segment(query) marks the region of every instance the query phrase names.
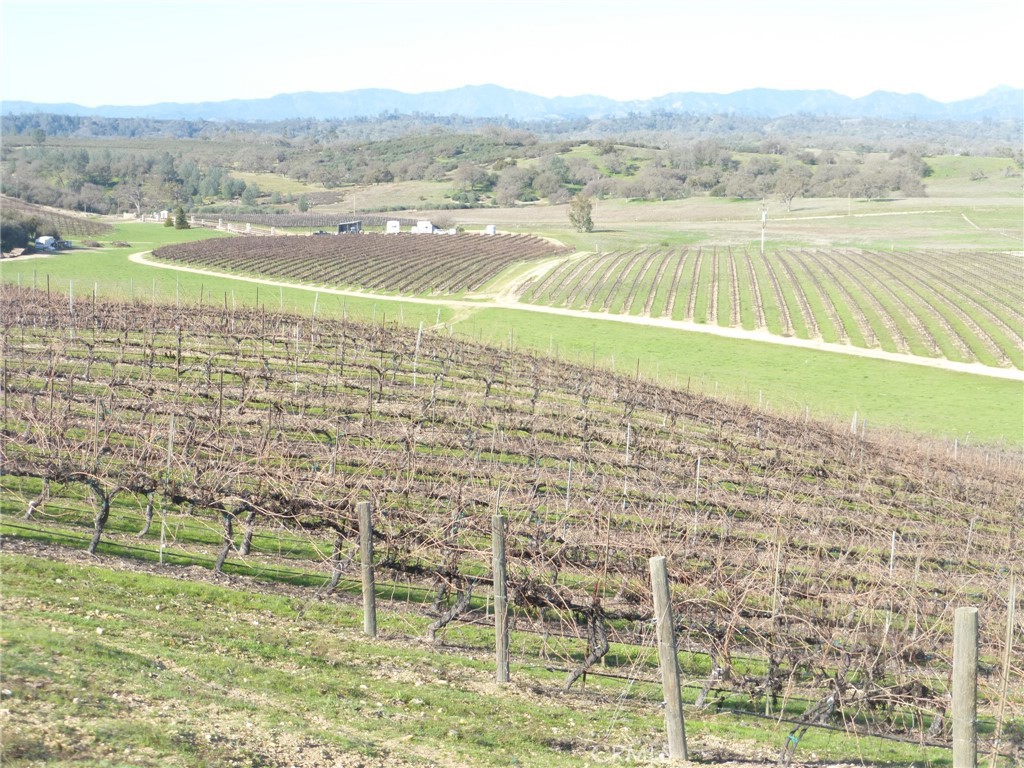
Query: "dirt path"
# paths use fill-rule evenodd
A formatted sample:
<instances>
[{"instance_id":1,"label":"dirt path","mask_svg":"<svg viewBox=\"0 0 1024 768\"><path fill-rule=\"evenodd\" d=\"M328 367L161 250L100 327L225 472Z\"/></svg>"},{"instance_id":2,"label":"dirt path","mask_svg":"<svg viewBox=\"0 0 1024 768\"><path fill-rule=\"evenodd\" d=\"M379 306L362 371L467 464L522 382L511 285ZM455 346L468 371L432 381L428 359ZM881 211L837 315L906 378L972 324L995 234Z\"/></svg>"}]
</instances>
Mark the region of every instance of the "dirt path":
<instances>
[{"instance_id":1,"label":"dirt path","mask_svg":"<svg viewBox=\"0 0 1024 768\"><path fill-rule=\"evenodd\" d=\"M756 331L646 316L618 315L520 303L516 298L518 287L531 278L539 278L557 262L552 261L541 264L490 294L479 294L479 300L439 299L397 296L362 291L293 283L264 278L241 276L216 271L157 262L147 259L148 251L129 255L130 262L153 267L229 279L263 285L334 295L412 304L441 305L455 310L461 322L476 310L492 308L532 312L567 317L615 322L708 334L721 337L767 343L810 350L836 353L1024 382L1024 370L996 368L976 363L961 363L939 358L928 358L824 342L820 340L778 336L762 330Z\"/></svg>"}]
</instances>

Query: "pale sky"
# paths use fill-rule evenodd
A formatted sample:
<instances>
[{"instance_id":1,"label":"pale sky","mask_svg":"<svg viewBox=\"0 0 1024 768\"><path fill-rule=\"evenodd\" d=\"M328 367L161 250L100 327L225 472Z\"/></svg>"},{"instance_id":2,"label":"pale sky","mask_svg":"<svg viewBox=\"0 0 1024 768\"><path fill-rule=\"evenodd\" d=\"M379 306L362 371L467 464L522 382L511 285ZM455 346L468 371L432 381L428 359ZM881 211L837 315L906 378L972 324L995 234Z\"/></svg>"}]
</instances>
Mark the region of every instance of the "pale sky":
<instances>
[{"instance_id":1,"label":"pale sky","mask_svg":"<svg viewBox=\"0 0 1024 768\"><path fill-rule=\"evenodd\" d=\"M592 94L623 100L648 98L681 91L729 93L747 88L828 89L856 98L877 90L920 94L945 102L978 96L998 85L1022 86L1024 65L1018 34L1024 26L1024 3L1019 0L581 0L545 0L438 2L164 0L98 1L0 0L0 99L99 106L259 98L301 91L331 92L383 87L414 94L489 83L550 97Z\"/></svg>"}]
</instances>

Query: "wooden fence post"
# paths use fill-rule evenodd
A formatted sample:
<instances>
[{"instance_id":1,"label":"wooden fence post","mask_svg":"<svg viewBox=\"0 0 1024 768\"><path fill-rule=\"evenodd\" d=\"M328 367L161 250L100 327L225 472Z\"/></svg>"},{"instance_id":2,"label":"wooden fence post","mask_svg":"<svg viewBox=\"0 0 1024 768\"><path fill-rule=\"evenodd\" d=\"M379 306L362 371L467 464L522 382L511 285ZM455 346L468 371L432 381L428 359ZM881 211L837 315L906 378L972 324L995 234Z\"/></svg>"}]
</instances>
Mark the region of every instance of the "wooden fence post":
<instances>
[{"instance_id":1,"label":"wooden fence post","mask_svg":"<svg viewBox=\"0 0 1024 768\"><path fill-rule=\"evenodd\" d=\"M665 556L656 556L649 559L658 643L658 649L666 708L665 713L670 759L677 760L688 760L678 667L677 650L671 606L666 560Z\"/></svg>"},{"instance_id":2,"label":"wooden fence post","mask_svg":"<svg viewBox=\"0 0 1024 768\"><path fill-rule=\"evenodd\" d=\"M978 638L978 608L963 607L955 609L954 620L952 700L953 768L977 768L977 741L976 726L977 704Z\"/></svg>"},{"instance_id":3,"label":"wooden fence post","mask_svg":"<svg viewBox=\"0 0 1024 768\"><path fill-rule=\"evenodd\" d=\"M510 675L509 661L508 614L506 575L505 517L498 515L492 515L492 556L496 664L496 683L509 683Z\"/></svg>"},{"instance_id":4,"label":"wooden fence post","mask_svg":"<svg viewBox=\"0 0 1024 768\"><path fill-rule=\"evenodd\" d=\"M1011 667L1013 656L1014 635L1016 624L1016 606L1017 594L1016 575L1011 573L1010 577L1007 610L1007 621L1000 687L1000 701L992 750L992 766L995 766L995 758L1000 746Z\"/></svg>"},{"instance_id":5,"label":"wooden fence post","mask_svg":"<svg viewBox=\"0 0 1024 768\"><path fill-rule=\"evenodd\" d=\"M371 638L376 637L375 587L373 565L373 532L370 501L357 502L357 510L359 521L359 530L364 620L364 633Z\"/></svg>"}]
</instances>

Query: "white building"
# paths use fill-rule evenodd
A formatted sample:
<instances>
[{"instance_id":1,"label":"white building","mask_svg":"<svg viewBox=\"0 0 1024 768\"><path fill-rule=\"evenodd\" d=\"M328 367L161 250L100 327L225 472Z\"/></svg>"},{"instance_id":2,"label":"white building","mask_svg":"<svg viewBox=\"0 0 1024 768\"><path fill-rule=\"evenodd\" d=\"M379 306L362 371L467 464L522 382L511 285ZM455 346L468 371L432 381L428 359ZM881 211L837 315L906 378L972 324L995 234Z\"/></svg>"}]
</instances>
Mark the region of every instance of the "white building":
<instances>
[{"instance_id":1,"label":"white building","mask_svg":"<svg viewBox=\"0 0 1024 768\"><path fill-rule=\"evenodd\" d=\"M400 220L386 220L386 225L385 234L391 234L400 233Z\"/></svg>"}]
</instances>

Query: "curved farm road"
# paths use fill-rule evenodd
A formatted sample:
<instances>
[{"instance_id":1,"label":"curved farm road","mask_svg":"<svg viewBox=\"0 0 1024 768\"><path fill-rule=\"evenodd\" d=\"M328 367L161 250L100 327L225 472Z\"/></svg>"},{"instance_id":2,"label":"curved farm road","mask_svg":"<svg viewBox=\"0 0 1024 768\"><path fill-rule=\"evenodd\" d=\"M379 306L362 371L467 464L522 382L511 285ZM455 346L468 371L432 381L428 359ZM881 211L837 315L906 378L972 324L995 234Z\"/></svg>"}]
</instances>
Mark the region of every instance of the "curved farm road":
<instances>
[{"instance_id":1,"label":"curved farm road","mask_svg":"<svg viewBox=\"0 0 1024 768\"><path fill-rule=\"evenodd\" d=\"M556 260L546 260L493 293L477 295L478 300L399 297L392 295L287 282L270 279L235 275L229 273L157 262L147 258L149 251L131 254L128 260L145 266L223 278L269 286L382 301L397 301L411 304L442 305L455 310L457 322L464 320L477 310L490 308L507 309L578 318L702 333L735 339L755 341L792 347L916 365L964 373L1007 379L1024 382L1024 371L1010 368L996 368L976 363L962 363L939 358L926 358L846 345L827 343L820 340L778 336L763 330L755 331L645 316L617 315L521 303L516 298L517 288L532 278L538 278L554 266Z\"/></svg>"}]
</instances>

